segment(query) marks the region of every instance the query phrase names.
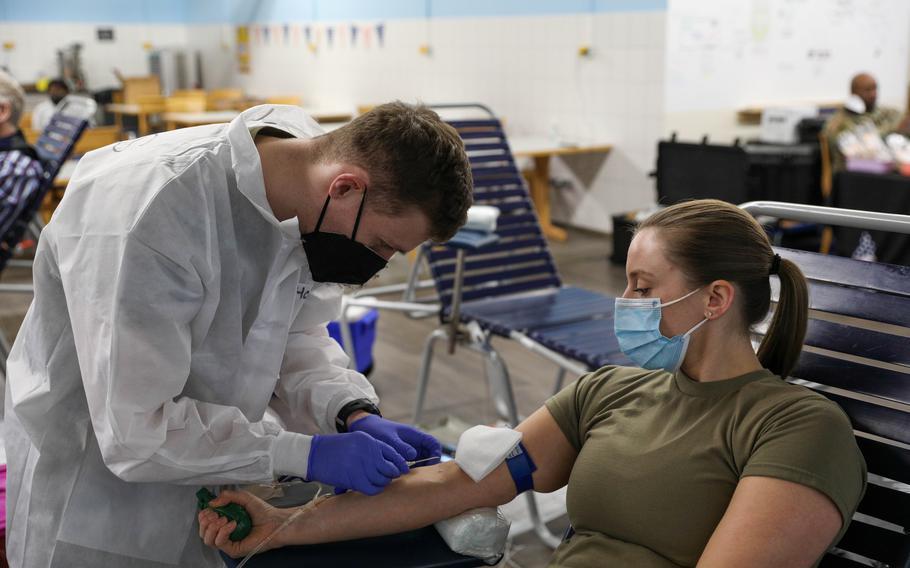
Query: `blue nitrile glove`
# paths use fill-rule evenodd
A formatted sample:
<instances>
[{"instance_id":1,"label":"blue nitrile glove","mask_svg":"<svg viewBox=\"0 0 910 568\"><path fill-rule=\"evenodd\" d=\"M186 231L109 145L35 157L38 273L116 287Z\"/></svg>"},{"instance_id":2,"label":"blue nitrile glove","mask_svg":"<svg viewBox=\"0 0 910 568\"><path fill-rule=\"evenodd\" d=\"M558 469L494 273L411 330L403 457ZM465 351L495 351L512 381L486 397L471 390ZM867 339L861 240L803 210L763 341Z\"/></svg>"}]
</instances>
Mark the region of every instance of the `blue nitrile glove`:
<instances>
[{"instance_id":1,"label":"blue nitrile glove","mask_svg":"<svg viewBox=\"0 0 910 568\"><path fill-rule=\"evenodd\" d=\"M348 427L350 432L364 432L376 439L386 443L399 453L403 458L409 461L431 458L437 458L441 456L441 445L434 437L411 426L387 420L379 416L372 414L356 420ZM432 459L417 465L429 465L436 462Z\"/></svg>"},{"instance_id":2,"label":"blue nitrile glove","mask_svg":"<svg viewBox=\"0 0 910 568\"><path fill-rule=\"evenodd\" d=\"M308 458L307 479L336 486L336 493L349 489L369 495L376 495L394 479L408 472L408 467L403 458L390 446L362 432L352 432L341 434L317 435L313 437Z\"/></svg>"}]
</instances>

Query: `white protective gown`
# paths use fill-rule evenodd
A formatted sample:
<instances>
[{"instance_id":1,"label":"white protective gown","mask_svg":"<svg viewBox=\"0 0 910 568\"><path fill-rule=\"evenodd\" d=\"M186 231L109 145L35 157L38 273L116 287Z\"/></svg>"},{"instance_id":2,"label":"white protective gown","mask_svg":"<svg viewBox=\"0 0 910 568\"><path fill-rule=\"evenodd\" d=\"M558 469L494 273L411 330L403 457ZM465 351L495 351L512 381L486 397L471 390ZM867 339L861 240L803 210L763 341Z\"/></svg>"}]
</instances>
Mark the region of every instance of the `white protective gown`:
<instances>
[{"instance_id":1,"label":"white protective gown","mask_svg":"<svg viewBox=\"0 0 910 568\"><path fill-rule=\"evenodd\" d=\"M263 106L250 109L229 124L190 128L123 142L90 153L81 160L61 204L41 238L35 262L35 297L9 358L6 409L8 556L13 568L181 567L222 566L215 550L204 546L197 533L194 493L203 485L271 481L278 460L305 470L310 437L293 432L334 432L333 418L346 402L360 397L379 402L365 377L346 368L348 359L324 327L339 311L341 287L312 282L296 219L278 222L267 203L260 163L251 132L268 125L302 138L321 134L319 126L296 106ZM262 418L270 405L283 420L288 432Z\"/></svg>"}]
</instances>

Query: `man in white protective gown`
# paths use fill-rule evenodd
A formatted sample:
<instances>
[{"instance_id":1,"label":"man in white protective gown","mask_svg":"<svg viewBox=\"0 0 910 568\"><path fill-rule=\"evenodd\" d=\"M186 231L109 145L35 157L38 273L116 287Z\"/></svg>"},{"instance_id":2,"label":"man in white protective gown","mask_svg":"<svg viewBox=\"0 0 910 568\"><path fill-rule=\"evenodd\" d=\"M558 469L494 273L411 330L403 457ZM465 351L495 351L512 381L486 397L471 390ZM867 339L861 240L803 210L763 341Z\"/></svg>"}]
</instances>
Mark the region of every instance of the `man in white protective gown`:
<instances>
[{"instance_id":1,"label":"man in white protective gown","mask_svg":"<svg viewBox=\"0 0 910 568\"><path fill-rule=\"evenodd\" d=\"M195 492L203 486L270 482L277 476L290 475L372 495L409 469L406 462L439 456L439 442L419 430L381 418L374 390L363 375L347 368L349 359L327 333L326 323L338 316L343 285L363 285L396 253L411 250L426 240L445 241L464 223L472 198L470 167L458 134L428 108L396 102L383 105L327 134L300 107L264 105L247 110L229 124L196 127L125 141L91 152L80 160L62 202L41 237L34 265L35 296L8 361L5 420L8 467L8 556L13 568L114 566L136 568L221 566L221 559L197 537ZM262 420L269 406L278 419Z\"/></svg>"}]
</instances>

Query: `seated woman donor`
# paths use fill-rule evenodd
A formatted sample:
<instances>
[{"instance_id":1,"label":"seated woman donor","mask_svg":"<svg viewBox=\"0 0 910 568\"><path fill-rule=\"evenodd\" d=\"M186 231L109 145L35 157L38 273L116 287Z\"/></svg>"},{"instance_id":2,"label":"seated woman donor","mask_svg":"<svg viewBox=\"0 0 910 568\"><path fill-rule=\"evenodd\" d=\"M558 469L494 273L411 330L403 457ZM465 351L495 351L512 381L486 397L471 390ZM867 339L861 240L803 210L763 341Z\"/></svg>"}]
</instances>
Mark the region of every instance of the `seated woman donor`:
<instances>
[{"instance_id":1,"label":"seated woman donor","mask_svg":"<svg viewBox=\"0 0 910 568\"><path fill-rule=\"evenodd\" d=\"M626 291L616 300L615 329L622 351L641 368L608 366L583 376L551 399L517 427L537 468L532 477L534 490L548 493L568 484L567 509L575 533L556 548L550 566L723 567L811 567L844 532L864 491L865 465L846 415L832 402L808 389L781 380L795 367L807 326L807 283L796 265L775 255L759 223L737 207L713 199L680 203L657 213L641 224L628 252ZM505 462L479 482L473 482L454 461L412 470L374 498L351 493L328 499L300 516L269 543L267 547L335 541L400 532L424 526L475 507L496 506L515 498L518 486ZM238 502L251 512L255 530L237 544L227 538L235 526L208 510L199 513L201 538L233 556L243 556L295 511L274 508L246 493L225 491L213 505ZM750 328L765 317L770 307L770 274L780 276L780 300L757 355L750 341Z\"/></svg>"}]
</instances>

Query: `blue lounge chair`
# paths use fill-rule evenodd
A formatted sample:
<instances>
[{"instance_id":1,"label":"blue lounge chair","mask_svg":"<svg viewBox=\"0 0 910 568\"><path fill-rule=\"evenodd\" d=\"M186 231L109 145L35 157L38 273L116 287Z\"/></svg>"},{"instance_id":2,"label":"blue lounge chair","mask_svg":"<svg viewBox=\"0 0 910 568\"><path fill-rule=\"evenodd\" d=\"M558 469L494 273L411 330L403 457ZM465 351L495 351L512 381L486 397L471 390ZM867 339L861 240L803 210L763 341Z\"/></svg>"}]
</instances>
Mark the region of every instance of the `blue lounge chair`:
<instances>
[{"instance_id":1,"label":"blue lounge chair","mask_svg":"<svg viewBox=\"0 0 910 568\"><path fill-rule=\"evenodd\" d=\"M88 116L81 102L76 101L68 105L62 104L61 109L52 118L35 145L35 149L44 167L43 182L6 233L0 236L0 272L8 265L15 248L29 230L37 237L41 229L41 224L38 212L46 194L51 189L54 180L64 163L69 157L76 143L88 124ZM5 373L10 344L4 333L0 329L0 372ZM34 293L31 284L0 284L0 293ZM29 266L31 261L22 261L24 266ZM94 100L91 107L93 112Z\"/></svg>"},{"instance_id":2,"label":"blue lounge chair","mask_svg":"<svg viewBox=\"0 0 910 568\"><path fill-rule=\"evenodd\" d=\"M820 563L821 567L850 567L871 566L910 567L910 267L868 262L787 249L776 249L780 255L795 262L807 276L810 286L810 318L804 351L789 381L809 387L836 402L849 416L869 471L866 493L846 534ZM759 202L742 205L750 213L807 222L910 234L910 216L777 203Z\"/></svg>"}]
</instances>

